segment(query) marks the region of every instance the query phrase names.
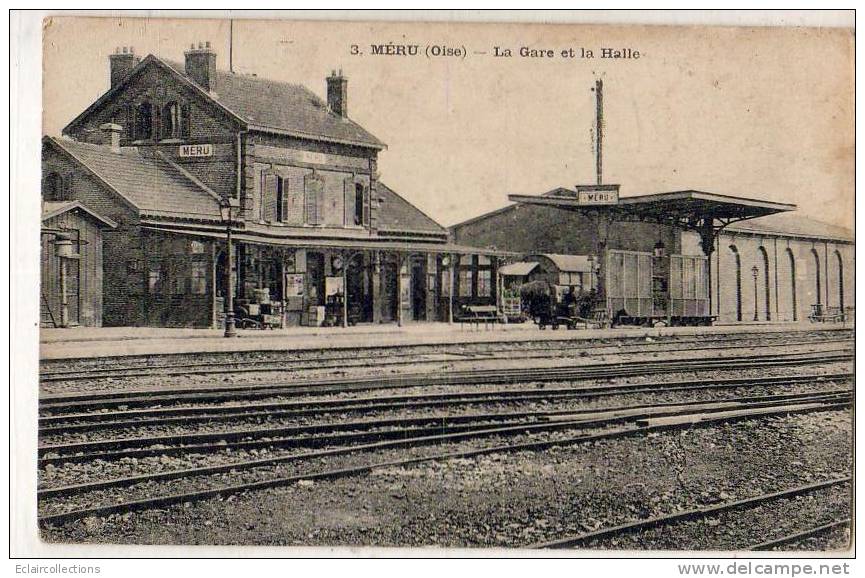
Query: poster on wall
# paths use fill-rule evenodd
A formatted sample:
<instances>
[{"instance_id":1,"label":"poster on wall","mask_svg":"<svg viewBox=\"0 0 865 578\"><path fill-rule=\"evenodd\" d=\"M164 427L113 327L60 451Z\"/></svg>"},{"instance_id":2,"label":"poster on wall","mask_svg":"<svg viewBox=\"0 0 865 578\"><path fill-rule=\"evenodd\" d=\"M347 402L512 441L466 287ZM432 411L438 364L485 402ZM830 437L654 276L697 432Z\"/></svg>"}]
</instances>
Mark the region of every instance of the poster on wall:
<instances>
[{"instance_id":1,"label":"poster on wall","mask_svg":"<svg viewBox=\"0 0 865 578\"><path fill-rule=\"evenodd\" d=\"M402 276L400 286L400 301L401 307L406 308L410 307L410 294L411 278L408 276Z\"/></svg>"},{"instance_id":2,"label":"poster on wall","mask_svg":"<svg viewBox=\"0 0 865 578\"><path fill-rule=\"evenodd\" d=\"M326 277L325 284L325 295L328 297L343 292L343 276L332 276Z\"/></svg>"},{"instance_id":3,"label":"poster on wall","mask_svg":"<svg viewBox=\"0 0 865 578\"><path fill-rule=\"evenodd\" d=\"M287 299L295 297L302 298L304 293L304 274L286 274L285 279L285 295Z\"/></svg>"}]
</instances>

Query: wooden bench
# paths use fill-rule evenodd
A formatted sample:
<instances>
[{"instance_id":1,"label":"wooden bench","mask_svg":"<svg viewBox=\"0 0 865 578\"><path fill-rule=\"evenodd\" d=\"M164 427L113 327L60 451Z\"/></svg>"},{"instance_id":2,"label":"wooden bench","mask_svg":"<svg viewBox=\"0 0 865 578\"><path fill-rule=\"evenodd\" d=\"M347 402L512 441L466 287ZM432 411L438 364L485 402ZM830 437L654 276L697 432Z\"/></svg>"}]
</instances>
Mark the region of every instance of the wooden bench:
<instances>
[{"instance_id":1,"label":"wooden bench","mask_svg":"<svg viewBox=\"0 0 865 578\"><path fill-rule=\"evenodd\" d=\"M482 322L486 327L491 324L501 321L497 305L466 305L462 307L459 319L461 326L465 323L473 324L478 328Z\"/></svg>"},{"instance_id":2,"label":"wooden bench","mask_svg":"<svg viewBox=\"0 0 865 578\"><path fill-rule=\"evenodd\" d=\"M845 321L846 316L844 310L840 307L828 306L821 304L812 304L812 311L808 318L812 322L834 322L836 323Z\"/></svg>"}]
</instances>

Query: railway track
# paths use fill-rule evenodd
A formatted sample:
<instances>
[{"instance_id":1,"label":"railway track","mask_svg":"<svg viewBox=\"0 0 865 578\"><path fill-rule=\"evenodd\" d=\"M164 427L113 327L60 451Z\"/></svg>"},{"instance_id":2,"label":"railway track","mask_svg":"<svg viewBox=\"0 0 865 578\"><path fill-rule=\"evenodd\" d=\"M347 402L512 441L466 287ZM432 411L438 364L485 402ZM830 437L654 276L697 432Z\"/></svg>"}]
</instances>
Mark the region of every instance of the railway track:
<instances>
[{"instance_id":1,"label":"railway track","mask_svg":"<svg viewBox=\"0 0 865 578\"><path fill-rule=\"evenodd\" d=\"M378 468L460 457L470 457L490 453L537 449L620 437L680 427L696 427L721 422L806 412L839 410L850 406L851 398L849 391L769 400L733 400L729 403L691 404L661 404L648 408L631 407L578 415L552 415L546 423L511 423L490 427L488 423L455 425L417 432L398 432L374 441L361 437L354 439L353 445L329 447L336 443L346 443L346 438L331 439L324 443L326 449L241 462L225 463L209 467L170 471L43 489L39 491L40 525L57 525L77 518L159 507L247 491L291 484L301 480L319 480L366 473ZM133 500L125 499L79 507L77 500L69 508L55 501L63 497L84 495L116 487L146 488L150 495ZM370 460L370 455L387 450L477 442L483 438L488 442L481 446L463 447L453 451L416 455L383 461ZM277 464L289 462L313 462L317 458L353 457L340 467L306 471L285 477L279 475L279 470L266 470ZM218 480L201 485L201 478L213 480L214 475L228 472L233 481L252 471L254 480L225 484ZM172 491L171 480L179 480L194 487L183 491ZM496 443L500 438L517 437L518 442L507 444ZM168 484L166 493L160 493L159 484ZM569 435L574 430L583 431L577 435ZM128 489L121 496L128 498Z\"/></svg>"},{"instance_id":2,"label":"railway track","mask_svg":"<svg viewBox=\"0 0 865 578\"><path fill-rule=\"evenodd\" d=\"M771 550L775 548L788 545L835 530L836 528L849 527L852 521L850 517L819 525L818 526L787 534L778 538L766 541L760 542L751 546L749 550Z\"/></svg>"},{"instance_id":3,"label":"railway track","mask_svg":"<svg viewBox=\"0 0 865 578\"><path fill-rule=\"evenodd\" d=\"M44 462L47 454L53 454L52 462L63 462L176 453L191 451L212 451L232 447L328 445L350 441L369 441L375 439L421 437L431 432L444 432L451 433L484 429L496 422L504 422L506 427L513 425L545 428L581 422L584 415L588 421L596 420L598 415L612 414L617 418L605 417L607 421L618 418L663 417L691 412L698 407L708 411L725 410L747 404L752 407L772 406L795 401L849 401L853 393L848 389L837 389L817 394L806 393L763 396L737 397L727 401L699 401L627 406L580 410L556 410L502 413L477 413L458 416L441 415L424 417L395 418L355 421L341 421L328 423L285 427L270 426L263 428L111 439L39 446L40 463ZM550 421L559 420L557 424L535 424L536 420ZM561 421L569 416L570 421Z\"/></svg>"},{"instance_id":4,"label":"railway track","mask_svg":"<svg viewBox=\"0 0 865 578\"><path fill-rule=\"evenodd\" d=\"M853 360L854 356L851 347L819 352L697 358L678 360L588 364L572 367L543 367L452 372L441 374L408 374L392 377L367 377L344 380L308 380L285 383L146 389L139 390L46 395L40 396L40 412L44 417L74 412L142 408L159 405L257 399L304 394L318 394L400 389L430 386L450 386L484 384L544 383L582 379L627 377L637 375L727 369L733 367L740 369L782 367Z\"/></svg>"},{"instance_id":5,"label":"railway track","mask_svg":"<svg viewBox=\"0 0 865 578\"><path fill-rule=\"evenodd\" d=\"M509 347L492 349L476 347L479 351L453 351L456 345L446 346L444 351L388 353L384 355L363 355L367 349L378 354L373 348L364 348L349 355L319 355L310 359L256 360L239 360L224 362L188 362L168 364L154 364L146 363L134 366L108 367L96 367L85 370L40 371L40 381L44 383L115 378L191 375L204 375L228 371L239 373L286 371L294 373L310 370L410 365L421 363L476 361L499 358L505 353L509 358L532 359L545 358L590 351L596 355L603 355L605 350L618 354L657 352L693 351L730 349L738 344L752 349L785 346L817 345L850 342L850 337L826 338L821 335L816 338L792 340L785 336L769 337L764 334L746 334L729 339L707 339L677 340L643 343L584 344L572 342L557 344L529 342L530 346L525 346L525 342L515 343ZM752 343L758 338L761 343Z\"/></svg>"},{"instance_id":6,"label":"railway track","mask_svg":"<svg viewBox=\"0 0 865 578\"><path fill-rule=\"evenodd\" d=\"M42 438L56 434L85 432L179 424L234 422L241 420L258 419L262 420L348 412L361 413L399 409L444 408L484 404L511 404L538 401L558 401L649 393L697 391L712 391L757 386L791 386L821 382L850 381L853 373L838 373L772 377L759 379L743 378L712 380L708 382L702 380L548 388L488 390L478 392L462 391L446 393L377 396L343 399L308 400L261 403L199 406L69 414L39 418L39 433Z\"/></svg>"},{"instance_id":7,"label":"railway track","mask_svg":"<svg viewBox=\"0 0 865 578\"><path fill-rule=\"evenodd\" d=\"M529 544L527 548L538 549L557 549L585 547L589 546L595 549L603 548L604 544L627 535L644 532L659 527L668 527L700 520L723 513L735 510L744 510L762 506L768 503L807 494L834 487L850 484L852 477L842 477L799 486L785 490L762 494L754 497L695 508L684 511L637 520L601 529L544 542ZM833 528L850 520L842 520L786 535L780 538L751 545L749 549L769 549Z\"/></svg>"}]
</instances>

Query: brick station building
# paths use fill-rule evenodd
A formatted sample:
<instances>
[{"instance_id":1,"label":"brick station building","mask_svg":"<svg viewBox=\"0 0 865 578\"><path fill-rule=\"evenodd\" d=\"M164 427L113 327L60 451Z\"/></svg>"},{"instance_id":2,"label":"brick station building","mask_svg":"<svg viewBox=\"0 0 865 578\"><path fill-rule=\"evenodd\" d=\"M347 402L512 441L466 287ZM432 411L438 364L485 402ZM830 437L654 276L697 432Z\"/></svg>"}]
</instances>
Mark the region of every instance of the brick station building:
<instances>
[{"instance_id":1,"label":"brick station building","mask_svg":"<svg viewBox=\"0 0 865 578\"><path fill-rule=\"evenodd\" d=\"M386 145L348 116L348 82L341 72L326 77L327 101L302 86L227 72L217 68L217 55L207 44L190 47L182 64L150 55L142 59L125 48L110 56L110 88L63 129L63 137L43 138L43 201L76 202L117 225L103 232L102 324L109 326L169 326L214 327L222 323L226 285L226 225L219 206L232 199L242 210L233 223L235 299L248 313L257 301L275 303L281 326L320 325L330 303L344 295L351 322L447 321L464 303L495 304L498 252L451 244L446 230L379 180L377 161Z\"/></svg>"}]
</instances>

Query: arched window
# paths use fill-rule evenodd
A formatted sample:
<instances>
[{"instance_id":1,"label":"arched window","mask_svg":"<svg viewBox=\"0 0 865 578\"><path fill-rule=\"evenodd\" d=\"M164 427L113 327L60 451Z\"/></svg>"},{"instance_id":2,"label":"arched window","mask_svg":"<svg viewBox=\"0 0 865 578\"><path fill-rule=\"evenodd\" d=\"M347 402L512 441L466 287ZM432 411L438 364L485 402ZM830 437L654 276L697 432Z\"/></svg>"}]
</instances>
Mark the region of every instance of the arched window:
<instances>
[{"instance_id":1,"label":"arched window","mask_svg":"<svg viewBox=\"0 0 865 578\"><path fill-rule=\"evenodd\" d=\"M840 252L836 249L835 254L837 266L838 292L838 301L839 307L843 310L845 305L844 298L844 271L842 258Z\"/></svg>"},{"instance_id":2,"label":"arched window","mask_svg":"<svg viewBox=\"0 0 865 578\"><path fill-rule=\"evenodd\" d=\"M135 132L134 136L135 140L144 140L152 138L152 113L153 115L152 105L146 101L140 104L136 109L135 128Z\"/></svg>"},{"instance_id":3,"label":"arched window","mask_svg":"<svg viewBox=\"0 0 865 578\"><path fill-rule=\"evenodd\" d=\"M180 107L176 102L170 102L163 107L161 117L161 139L174 139L180 137L180 128L181 124Z\"/></svg>"},{"instance_id":4,"label":"arched window","mask_svg":"<svg viewBox=\"0 0 865 578\"><path fill-rule=\"evenodd\" d=\"M63 179L57 172L49 172L44 180L43 197L45 201L61 201L68 200L66 193Z\"/></svg>"},{"instance_id":5,"label":"arched window","mask_svg":"<svg viewBox=\"0 0 865 578\"><path fill-rule=\"evenodd\" d=\"M762 277L763 287L764 319L767 321L771 320L771 305L770 292L769 269L769 261L768 254L765 248L761 246L758 250L760 255L760 259L763 273ZM755 299L759 301L759 297L755 294Z\"/></svg>"},{"instance_id":6,"label":"arched window","mask_svg":"<svg viewBox=\"0 0 865 578\"><path fill-rule=\"evenodd\" d=\"M822 288L821 277L820 260L819 255L816 250L812 248L811 252L813 258L815 274L816 302L818 304L822 304Z\"/></svg>"},{"instance_id":7,"label":"arched window","mask_svg":"<svg viewBox=\"0 0 865 578\"><path fill-rule=\"evenodd\" d=\"M790 248L786 250L789 260L790 285L791 293L792 315L792 321L798 321L798 310L796 286L796 267L794 254Z\"/></svg>"},{"instance_id":8,"label":"arched window","mask_svg":"<svg viewBox=\"0 0 865 578\"><path fill-rule=\"evenodd\" d=\"M364 203L364 187L362 183L357 183L355 186L354 221L356 225L363 225Z\"/></svg>"},{"instance_id":9,"label":"arched window","mask_svg":"<svg viewBox=\"0 0 865 578\"><path fill-rule=\"evenodd\" d=\"M742 321L742 282L741 259L737 249L735 245L730 245L729 249L732 253L735 265L735 296L736 318L737 321Z\"/></svg>"}]
</instances>

